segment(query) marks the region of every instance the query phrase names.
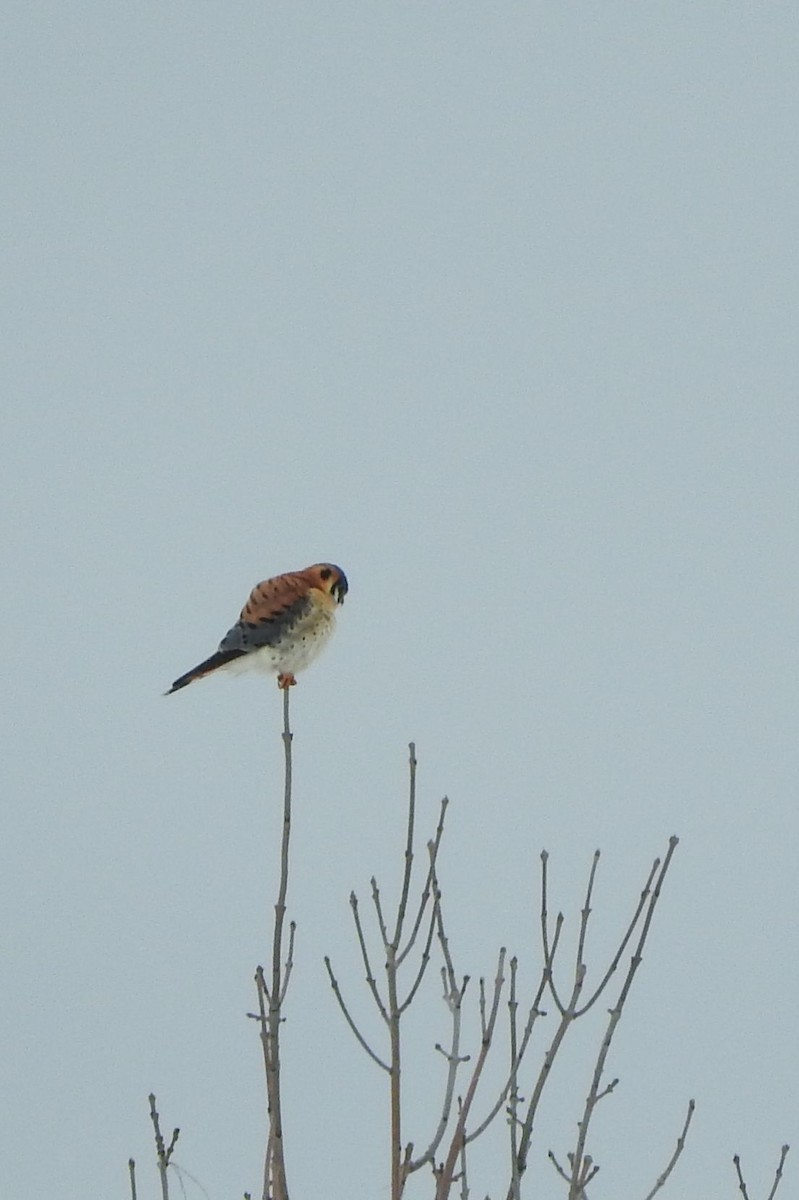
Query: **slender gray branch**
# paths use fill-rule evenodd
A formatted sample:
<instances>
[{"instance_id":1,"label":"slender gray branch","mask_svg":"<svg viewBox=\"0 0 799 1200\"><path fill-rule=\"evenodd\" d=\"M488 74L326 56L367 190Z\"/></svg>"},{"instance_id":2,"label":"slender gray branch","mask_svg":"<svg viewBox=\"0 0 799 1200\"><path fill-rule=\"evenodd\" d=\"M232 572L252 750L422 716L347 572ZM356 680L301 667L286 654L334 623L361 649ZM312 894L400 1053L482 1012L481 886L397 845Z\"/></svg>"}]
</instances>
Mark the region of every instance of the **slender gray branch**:
<instances>
[{"instance_id":1,"label":"slender gray branch","mask_svg":"<svg viewBox=\"0 0 799 1200\"><path fill-rule=\"evenodd\" d=\"M781 1148L781 1153L778 1165L775 1174L775 1179L767 1200L773 1200L783 1175L783 1170L785 1161L790 1148L788 1144L784 1144Z\"/></svg>"},{"instance_id":2,"label":"slender gray branch","mask_svg":"<svg viewBox=\"0 0 799 1200\"><path fill-rule=\"evenodd\" d=\"M289 943L283 975L282 986L280 996L280 1001L281 1009L285 999L293 967L294 957L294 950L296 927L296 922L292 920L289 925Z\"/></svg>"},{"instance_id":3,"label":"slender gray branch","mask_svg":"<svg viewBox=\"0 0 799 1200\"><path fill-rule=\"evenodd\" d=\"M400 1005L400 1013L405 1012L412 1002L421 983L430 961L430 953L433 936L436 926L436 917L440 898L438 894L434 901L425 942L416 976L405 1000Z\"/></svg>"},{"instance_id":4,"label":"slender gray branch","mask_svg":"<svg viewBox=\"0 0 799 1200\"><path fill-rule=\"evenodd\" d=\"M579 1200L585 1187L584 1164L588 1157L584 1152L591 1120L597 1104L602 1095L606 1095L610 1089L601 1090L601 1083L608 1053L628 995L638 968L642 960L642 952L648 935L663 883L678 842L677 837L671 836L667 853L658 873L654 888L647 904L644 919L630 964L615 1005L610 1011L608 1025L597 1058L591 1084L584 1108L583 1117L578 1123L578 1136L572 1159L572 1170L569 1200Z\"/></svg>"},{"instance_id":5,"label":"slender gray branch","mask_svg":"<svg viewBox=\"0 0 799 1200\"><path fill-rule=\"evenodd\" d=\"M283 940L289 872L292 790L292 748L293 736L290 726L289 687L284 687L283 693L284 796L278 895L276 903L272 943L271 979L267 990L263 971L260 967L256 974L266 1078L268 1117L269 1129L265 1154L263 1200L289 1200L285 1164L282 1119L280 1036L283 1003L293 963L294 930L290 931L289 950L285 967L283 961Z\"/></svg>"},{"instance_id":6,"label":"slender gray branch","mask_svg":"<svg viewBox=\"0 0 799 1200\"><path fill-rule=\"evenodd\" d=\"M389 1019L387 1010L378 991L376 980L372 971L364 933L360 917L358 901L353 891L350 896L350 906L352 911L366 976L366 981L369 987L376 1005L385 1022L388 1023Z\"/></svg>"},{"instance_id":7,"label":"slender gray branch","mask_svg":"<svg viewBox=\"0 0 799 1200\"><path fill-rule=\"evenodd\" d=\"M426 880L420 896L420 900L411 933L405 946L400 950L397 943L397 965L401 966L415 944L427 905L431 896L437 856L443 832L445 815L449 801L445 795L441 802L439 820L434 838L428 842L429 862Z\"/></svg>"},{"instance_id":8,"label":"slender gray branch","mask_svg":"<svg viewBox=\"0 0 799 1200\"><path fill-rule=\"evenodd\" d=\"M416 775L417 761L415 753L415 745L412 741L409 745L409 791L408 820L405 855L405 864L400 901L398 905L394 936L392 940L395 950L399 945L407 907L412 872L416 795Z\"/></svg>"},{"instance_id":9,"label":"slender gray branch","mask_svg":"<svg viewBox=\"0 0 799 1200\"><path fill-rule=\"evenodd\" d=\"M466 1125L485 1063L491 1047L501 996L505 980L504 969L507 949L503 948L499 951L490 1010L484 1025L480 1051L475 1062L465 1096L461 1104L458 1119L451 1141L447 1157L437 1179L436 1200L447 1200L454 1179L455 1167L464 1145L466 1134Z\"/></svg>"},{"instance_id":10,"label":"slender gray branch","mask_svg":"<svg viewBox=\"0 0 799 1200\"><path fill-rule=\"evenodd\" d=\"M156 1107L156 1096L152 1093L148 1096L151 1121L153 1125L157 1156L157 1164L161 1186L162 1200L169 1200L169 1192L167 1172L173 1152L179 1136L180 1130L176 1127L173 1132L169 1145L165 1145L160 1126L160 1117Z\"/></svg>"},{"instance_id":11,"label":"slender gray branch","mask_svg":"<svg viewBox=\"0 0 799 1200\"><path fill-rule=\"evenodd\" d=\"M511 959L511 989L512 999L509 1003L509 1010L514 1005L510 1020L511 1032L511 1065L510 1074L496 1102L483 1121L466 1137L469 1142L476 1140L488 1127L497 1115L509 1094L513 1098L509 1108L512 1154L515 1153L515 1141L518 1122L516 1116L519 1101L518 1092L518 1070L524 1057L535 1021L541 1016L547 1015L538 1007L545 987L545 979L543 975L536 995L529 1011L522 1037L517 1046L518 1031L516 1025L515 1008L519 1007L515 997L515 970L516 959Z\"/></svg>"},{"instance_id":12,"label":"slender gray branch","mask_svg":"<svg viewBox=\"0 0 799 1200\"><path fill-rule=\"evenodd\" d=\"M768 1196L766 1200L774 1200L777 1190L782 1179L785 1161L790 1148L788 1144L784 1144L781 1148L780 1158L776 1169L774 1181ZM744 1180L740 1164L740 1156L736 1154L733 1158L733 1162L735 1167L740 1190L745 1200L749 1200L749 1196L746 1184Z\"/></svg>"},{"instance_id":13,"label":"slender gray branch","mask_svg":"<svg viewBox=\"0 0 799 1200\"><path fill-rule=\"evenodd\" d=\"M579 969L584 963L584 950L588 924L591 912L591 901L596 874L601 852L597 849L594 853L591 866L584 905L581 911L581 916L576 959L576 968Z\"/></svg>"},{"instance_id":14,"label":"slender gray branch","mask_svg":"<svg viewBox=\"0 0 799 1200\"><path fill-rule=\"evenodd\" d=\"M733 1162L735 1167L739 1184L739 1188L745 1200L749 1200L748 1190L742 1175L740 1164L740 1157L736 1154L733 1158Z\"/></svg>"},{"instance_id":15,"label":"slender gray branch","mask_svg":"<svg viewBox=\"0 0 799 1200\"><path fill-rule=\"evenodd\" d=\"M588 1000L575 1015L581 1016L590 1009L599 998L618 967L625 950L637 927L640 917L651 891L652 884L657 870L661 862L657 858L650 869L647 880L640 894L635 911L617 951L601 981Z\"/></svg>"},{"instance_id":16,"label":"slender gray branch","mask_svg":"<svg viewBox=\"0 0 799 1200\"><path fill-rule=\"evenodd\" d=\"M332 988L341 1010L350 1028L361 1046L374 1061L386 1072L390 1071L389 1065L382 1060L369 1045L354 1021L342 996L338 982L334 975L329 957L325 956L324 960Z\"/></svg>"},{"instance_id":17,"label":"slender gray branch","mask_svg":"<svg viewBox=\"0 0 799 1200\"><path fill-rule=\"evenodd\" d=\"M570 1174L565 1171L552 1150L548 1150L548 1159L552 1164L557 1173L565 1182L570 1183Z\"/></svg>"},{"instance_id":18,"label":"slender gray branch","mask_svg":"<svg viewBox=\"0 0 799 1200\"><path fill-rule=\"evenodd\" d=\"M689 1102L686 1116L682 1130L677 1140L675 1149L666 1167L656 1181L654 1185L644 1200L651 1200L665 1184L673 1170L684 1149L687 1135L695 1109L695 1102L692 1098Z\"/></svg>"},{"instance_id":19,"label":"slender gray branch","mask_svg":"<svg viewBox=\"0 0 799 1200\"><path fill-rule=\"evenodd\" d=\"M462 1002L469 977L465 977L461 988L452 988L446 969L441 969L444 999L452 1017L452 1031L449 1051L445 1051L438 1043L436 1047L447 1059L448 1067L444 1094L438 1123L428 1146L418 1158L409 1161L407 1165L408 1174L417 1170L427 1163L434 1163L435 1157L449 1122L458 1068L468 1059L459 1055L460 1045L462 1010Z\"/></svg>"},{"instance_id":20,"label":"slender gray branch","mask_svg":"<svg viewBox=\"0 0 799 1200\"><path fill-rule=\"evenodd\" d=\"M460 1196L461 1200L468 1200L469 1193L467 1169L467 1156L466 1154L467 1140L464 1136L462 1143L460 1154L460 1163L459 1180L461 1185L460 1192Z\"/></svg>"},{"instance_id":21,"label":"slender gray branch","mask_svg":"<svg viewBox=\"0 0 799 1200\"><path fill-rule=\"evenodd\" d=\"M384 949L388 949L391 944L389 941L386 922L383 914L380 893L376 879L373 875L370 881L372 899L375 908Z\"/></svg>"},{"instance_id":22,"label":"slender gray branch","mask_svg":"<svg viewBox=\"0 0 799 1200\"><path fill-rule=\"evenodd\" d=\"M509 1198L513 1200L513 1179L519 1181L526 1168L535 1120L544 1089L551 1075L552 1067L569 1028L575 1019L574 1015L583 985L585 968L579 967L577 973L568 1005L560 1007L560 1019L556 1032L545 1053L543 1062L535 1083L524 1117L519 1127L518 1152L507 1194ZM544 965L548 984L551 977L551 960L549 966Z\"/></svg>"},{"instance_id":23,"label":"slender gray branch","mask_svg":"<svg viewBox=\"0 0 799 1200\"><path fill-rule=\"evenodd\" d=\"M558 941L562 930L564 919L563 914L559 912L556 918L554 938L550 947L549 938L548 913L548 852L544 850L540 854L542 867L541 874L541 893L540 924L544 966L547 977L548 988L555 1004L562 1017L565 1013L566 1007L561 1001L557 991L552 970L552 966Z\"/></svg>"}]
</instances>

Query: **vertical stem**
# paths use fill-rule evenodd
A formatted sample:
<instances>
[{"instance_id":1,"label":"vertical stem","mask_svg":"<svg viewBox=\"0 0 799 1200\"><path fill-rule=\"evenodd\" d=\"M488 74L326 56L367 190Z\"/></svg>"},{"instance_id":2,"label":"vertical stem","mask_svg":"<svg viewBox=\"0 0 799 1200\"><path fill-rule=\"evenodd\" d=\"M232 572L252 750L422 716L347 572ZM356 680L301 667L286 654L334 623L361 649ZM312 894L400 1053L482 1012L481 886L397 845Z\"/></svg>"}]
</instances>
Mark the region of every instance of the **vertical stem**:
<instances>
[{"instance_id":1,"label":"vertical stem","mask_svg":"<svg viewBox=\"0 0 799 1200\"><path fill-rule=\"evenodd\" d=\"M400 1048L400 1013L398 1000L397 981L396 946L390 943L387 947L386 973L387 972L390 1045L390 1062L391 1154L391 1200L401 1200L404 1183L402 1163Z\"/></svg>"},{"instance_id":2,"label":"vertical stem","mask_svg":"<svg viewBox=\"0 0 799 1200\"><path fill-rule=\"evenodd\" d=\"M288 1200L283 1141L280 1077L280 1032L283 985L283 960L282 939L286 908L291 820L292 774L292 735L289 719L289 687L283 688L283 710L284 726L282 735L285 766L284 800L280 880L276 905L272 952L271 987L269 991L267 1046L268 1061L267 1084L269 1119L269 1136L266 1157L265 1190L266 1195L271 1174L271 1190L274 1200Z\"/></svg>"}]
</instances>

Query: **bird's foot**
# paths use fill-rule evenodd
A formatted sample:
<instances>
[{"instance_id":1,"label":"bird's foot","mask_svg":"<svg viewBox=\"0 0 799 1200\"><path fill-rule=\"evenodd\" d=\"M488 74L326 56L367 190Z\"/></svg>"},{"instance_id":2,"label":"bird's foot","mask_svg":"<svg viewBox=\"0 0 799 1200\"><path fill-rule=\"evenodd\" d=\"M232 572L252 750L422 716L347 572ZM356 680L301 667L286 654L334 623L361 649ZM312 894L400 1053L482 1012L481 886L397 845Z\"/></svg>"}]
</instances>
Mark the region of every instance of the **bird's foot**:
<instances>
[{"instance_id":1,"label":"bird's foot","mask_svg":"<svg viewBox=\"0 0 799 1200\"><path fill-rule=\"evenodd\" d=\"M280 673L277 678L278 687L283 690L296 685L297 681L293 673L287 672L289 673Z\"/></svg>"}]
</instances>

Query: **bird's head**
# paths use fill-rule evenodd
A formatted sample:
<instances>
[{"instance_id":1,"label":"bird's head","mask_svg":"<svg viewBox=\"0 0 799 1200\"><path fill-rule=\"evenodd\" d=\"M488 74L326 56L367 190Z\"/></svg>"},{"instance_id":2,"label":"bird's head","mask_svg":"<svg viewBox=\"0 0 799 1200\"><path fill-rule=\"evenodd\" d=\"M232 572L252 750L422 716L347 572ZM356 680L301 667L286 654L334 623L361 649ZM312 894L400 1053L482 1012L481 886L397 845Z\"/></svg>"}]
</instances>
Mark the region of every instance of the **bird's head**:
<instances>
[{"instance_id":1,"label":"bird's head","mask_svg":"<svg viewBox=\"0 0 799 1200\"><path fill-rule=\"evenodd\" d=\"M348 582L345 574L341 568L333 564L321 563L309 569L315 576L319 589L330 595L338 604L342 604L345 596L348 591Z\"/></svg>"}]
</instances>

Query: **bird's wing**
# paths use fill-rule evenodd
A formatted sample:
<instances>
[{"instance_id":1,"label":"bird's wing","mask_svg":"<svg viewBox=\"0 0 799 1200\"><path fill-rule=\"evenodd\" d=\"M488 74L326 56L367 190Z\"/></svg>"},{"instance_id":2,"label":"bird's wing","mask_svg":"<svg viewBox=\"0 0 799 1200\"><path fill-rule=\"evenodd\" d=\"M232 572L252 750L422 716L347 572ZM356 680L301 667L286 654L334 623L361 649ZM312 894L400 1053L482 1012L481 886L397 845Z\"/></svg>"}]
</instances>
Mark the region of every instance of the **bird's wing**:
<instances>
[{"instance_id":1,"label":"bird's wing","mask_svg":"<svg viewBox=\"0 0 799 1200\"><path fill-rule=\"evenodd\" d=\"M259 648L278 644L286 633L309 613L313 605L310 583L299 573L289 573L263 581L254 587L243 609L239 619L220 642L219 652L224 653L235 651L245 653Z\"/></svg>"}]
</instances>

